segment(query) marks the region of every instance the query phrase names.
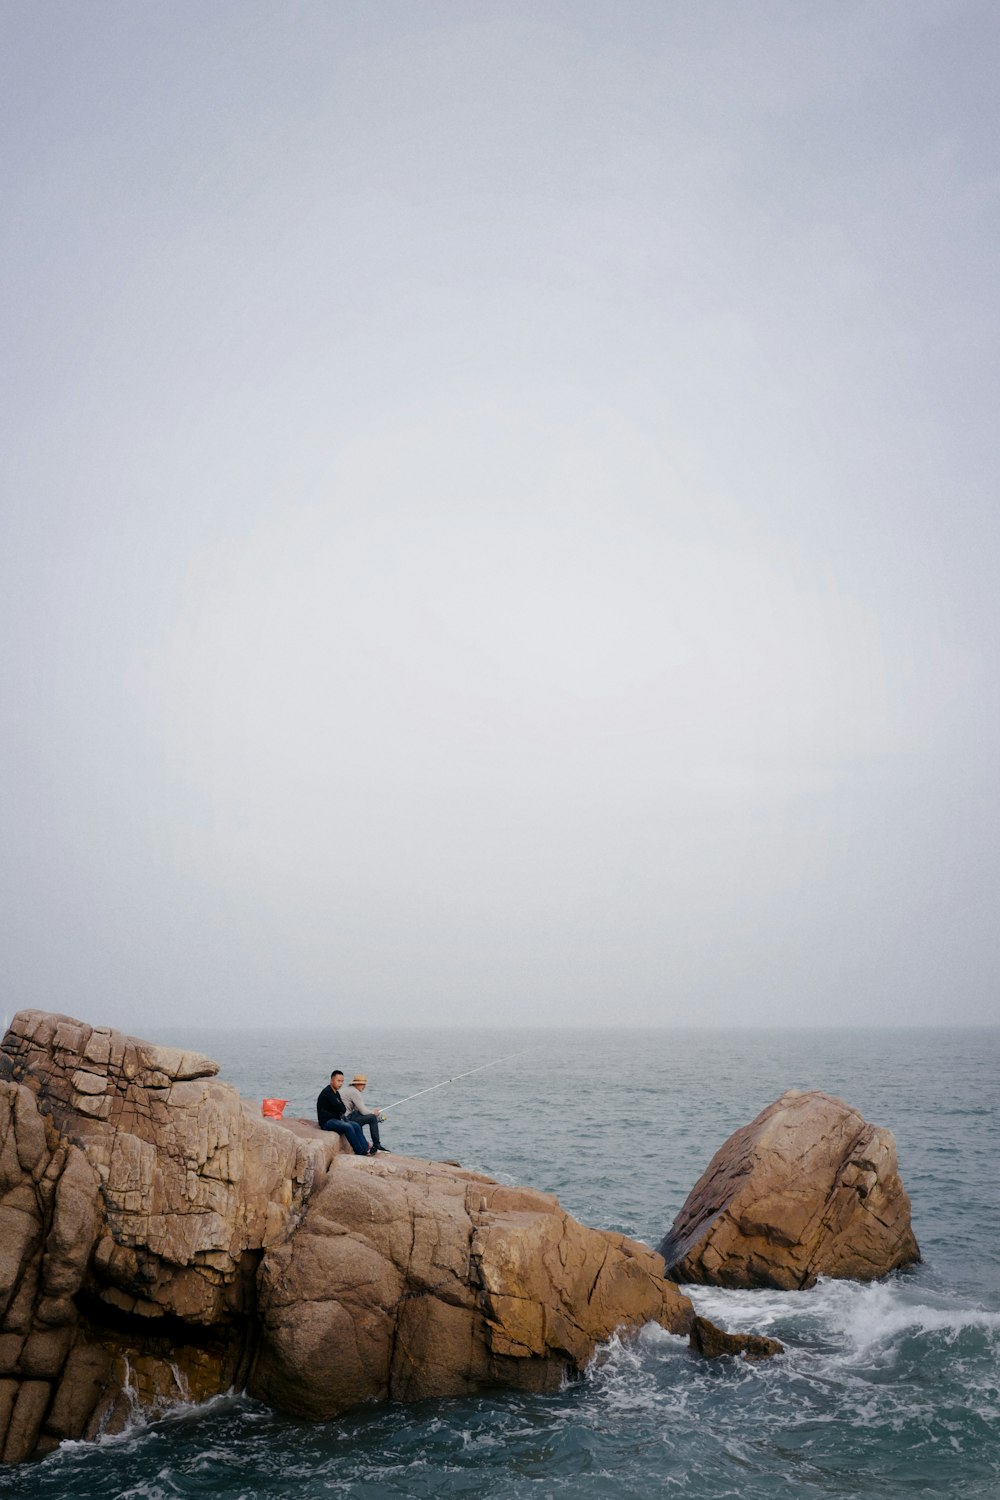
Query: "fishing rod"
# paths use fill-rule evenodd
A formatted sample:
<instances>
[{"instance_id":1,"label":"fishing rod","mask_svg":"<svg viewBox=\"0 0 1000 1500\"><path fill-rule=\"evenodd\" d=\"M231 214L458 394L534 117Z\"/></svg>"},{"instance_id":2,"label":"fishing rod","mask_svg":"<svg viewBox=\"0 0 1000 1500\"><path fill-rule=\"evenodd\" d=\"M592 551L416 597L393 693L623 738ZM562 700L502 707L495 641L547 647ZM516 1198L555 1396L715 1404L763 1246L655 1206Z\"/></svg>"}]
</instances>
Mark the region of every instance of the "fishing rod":
<instances>
[{"instance_id":1,"label":"fishing rod","mask_svg":"<svg viewBox=\"0 0 1000 1500\"><path fill-rule=\"evenodd\" d=\"M474 1074L499 1065L502 1063L527 1054L538 1049L537 1047L519 1051L505 1056L448 1078L397 1101L382 1107L380 1112L384 1115L388 1110L410 1101L427 1093Z\"/></svg>"}]
</instances>

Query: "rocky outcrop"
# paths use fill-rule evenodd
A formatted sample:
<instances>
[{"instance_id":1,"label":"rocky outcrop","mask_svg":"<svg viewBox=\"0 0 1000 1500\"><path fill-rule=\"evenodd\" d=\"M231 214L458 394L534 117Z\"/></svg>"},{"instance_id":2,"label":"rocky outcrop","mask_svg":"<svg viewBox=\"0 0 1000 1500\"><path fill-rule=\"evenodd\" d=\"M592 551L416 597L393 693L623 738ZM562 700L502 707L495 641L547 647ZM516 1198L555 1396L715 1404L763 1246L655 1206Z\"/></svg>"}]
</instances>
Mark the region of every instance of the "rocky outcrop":
<instances>
[{"instance_id":1,"label":"rocky outcrop","mask_svg":"<svg viewBox=\"0 0 1000 1500\"><path fill-rule=\"evenodd\" d=\"M870 1281L920 1259L919 1250L911 1229L909 1201L899 1176L894 1138L888 1130L868 1124L856 1110L823 1092L788 1091L724 1143L692 1191L660 1247L669 1277L676 1281L735 1287L807 1288L822 1276Z\"/></svg>"},{"instance_id":2,"label":"rocky outcrop","mask_svg":"<svg viewBox=\"0 0 1000 1500\"><path fill-rule=\"evenodd\" d=\"M0 1454L8 1461L124 1422L137 1405L154 1409L183 1397L200 1399L243 1382L252 1350L258 1262L299 1221L315 1177L327 1169L328 1151L255 1119L208 1058L146 1043L60 1016L27 1011L17 1014L0 1050L0 1430Z\"/></svg>"},{"instance_id":3,"label":"rocky outcrop","mask_svg":"<svg viewBox=\"0 0 1000 1500\"><path fill-rule=\"evenodd\" d=\"M47 1451L61 1440L121 1429L133 1414L242 1387L294 1415L325 1419L365 1400L462 1394L497 1385L542 1391L584 1367L599 1341L654 1320L709 1353L741 1353L740 1336L697 1329L691 1303L662 1278L663 1261L643 1245L577 1224L548 1194L506 1187L455 1166L399 1157L355 1158L344 1141L305 1122L263 1120L222 1081L212 1060L43 1012L19 1012L0 1047L0 1458L11 1463Z\"/></svg>"},{"instance_id":4,"label":"rocky outcrop","mask_svg":"<svg viewBox=\"0 0 1000 1500\"><path fill-rule=\"evenodd\" d=\"M250 1380L250 1392L297 1416L330 1418L359 1400L412 1399L468 1394L497 1385L538 1391L556 1388L569 1371L583 1369L598 1343L622 1327L636 1329L651 1320L678 1334L691 1332L691 1304L663 1279L661 1258L620 1235L585 1229L546 1194L501 1186L491 1179L447 1166L401 1159L345 1157L314 1194L298 1232L265 1258L260 1281L261 1346Z\"/></svg>"}]
</instances>

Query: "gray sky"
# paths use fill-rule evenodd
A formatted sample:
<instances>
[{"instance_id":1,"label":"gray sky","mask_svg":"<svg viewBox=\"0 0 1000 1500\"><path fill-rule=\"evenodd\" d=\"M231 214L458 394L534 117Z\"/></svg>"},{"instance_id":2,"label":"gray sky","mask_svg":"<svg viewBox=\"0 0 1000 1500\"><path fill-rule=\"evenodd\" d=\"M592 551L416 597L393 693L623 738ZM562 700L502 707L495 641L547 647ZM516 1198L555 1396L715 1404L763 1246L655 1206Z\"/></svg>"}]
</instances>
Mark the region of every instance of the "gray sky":
<instances>
[{"instance_id":1,"label":"gray sky","mask_svg":"<svg viewBox=\"0 0 1000 1500\"><path fill-rule=\"evenodd\" d=\"M877 1023L994 1021L998 1014L998 246L1000 9L992 0L408 3L3 2L0 264L3 486L0 568L5 1010L37 1005L144 1031L175 1022Z\"/></svg>"}]
</instances>

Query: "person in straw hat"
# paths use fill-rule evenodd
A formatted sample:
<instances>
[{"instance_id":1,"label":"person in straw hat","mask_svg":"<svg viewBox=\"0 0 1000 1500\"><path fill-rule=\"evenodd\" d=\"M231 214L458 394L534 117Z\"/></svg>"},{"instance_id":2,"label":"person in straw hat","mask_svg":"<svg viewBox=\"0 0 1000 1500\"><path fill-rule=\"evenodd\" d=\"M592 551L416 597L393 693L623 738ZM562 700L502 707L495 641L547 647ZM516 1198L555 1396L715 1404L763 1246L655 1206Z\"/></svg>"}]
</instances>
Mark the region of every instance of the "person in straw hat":
<instances>
[{"instance_id":1,"label":"person in straw hat","mask_svg":"<svg viewBox=\"0 0 1000 1500\"><path fill-rule=\"evenodd\" d=\"M350 1085L341 1089L341 1096L347 1109L346 1119L362 1128L367 1126L370 1132L372 1145L372 1154L389 1150L381 1144L379 1132L379 1122L385 1120L385 1115L369 1103L364 1097L367 1084L367 1075L356 1074Z\"/></svg>"}]
</instances>

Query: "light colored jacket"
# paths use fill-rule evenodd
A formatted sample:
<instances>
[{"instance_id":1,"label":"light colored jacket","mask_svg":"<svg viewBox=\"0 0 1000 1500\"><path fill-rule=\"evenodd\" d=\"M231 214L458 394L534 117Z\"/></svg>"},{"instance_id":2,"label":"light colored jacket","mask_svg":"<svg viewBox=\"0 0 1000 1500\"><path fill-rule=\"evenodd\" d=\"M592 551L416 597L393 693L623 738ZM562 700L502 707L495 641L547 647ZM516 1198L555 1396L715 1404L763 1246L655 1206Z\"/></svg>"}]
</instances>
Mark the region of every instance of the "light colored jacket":
<instances>
[{"instance_id":1,"label":"light colored jacket","mask_svg":"<svg viewBox=\"0 0 1000 1500\"><path fill-rule=\"evenodd\" d=\"M378 1114L377 1107L369 1102L362 1091L352 1085L341 1087L340 1094L349 1115L353 1112Z\"/></svg>"}]
</instances>

